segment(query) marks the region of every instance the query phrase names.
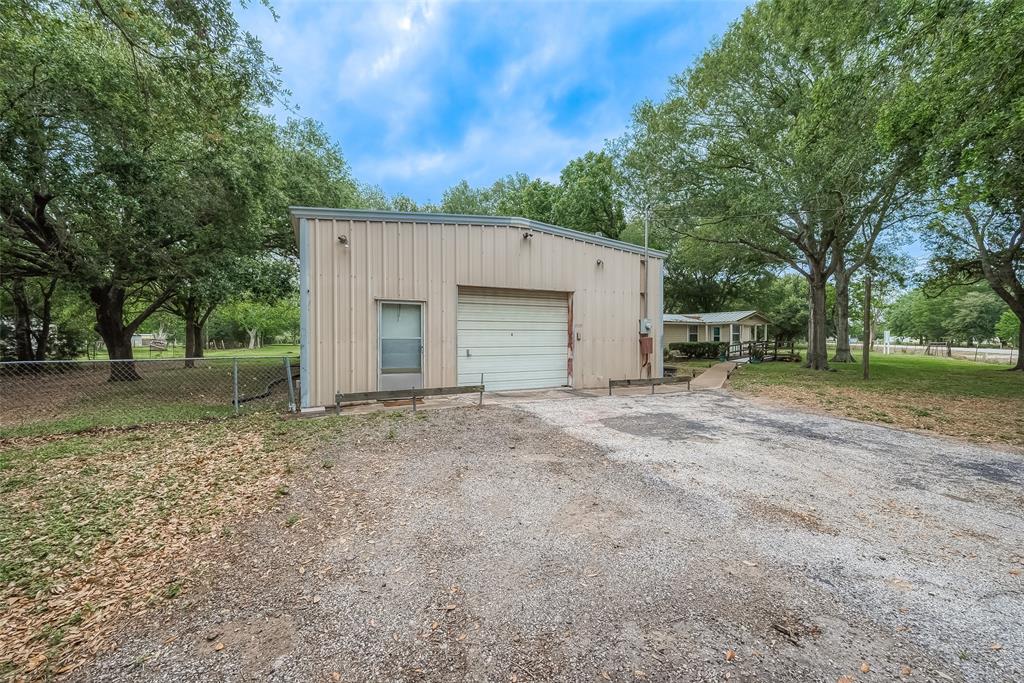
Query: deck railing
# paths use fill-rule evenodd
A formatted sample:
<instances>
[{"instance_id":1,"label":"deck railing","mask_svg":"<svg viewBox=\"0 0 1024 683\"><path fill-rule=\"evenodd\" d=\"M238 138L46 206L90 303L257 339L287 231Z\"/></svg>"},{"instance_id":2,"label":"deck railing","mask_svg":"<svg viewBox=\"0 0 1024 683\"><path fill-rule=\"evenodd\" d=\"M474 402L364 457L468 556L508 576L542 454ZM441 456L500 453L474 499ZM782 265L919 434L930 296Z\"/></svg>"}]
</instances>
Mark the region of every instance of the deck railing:
<instances>
[{"instance_id":1,"label":"deck railing","mask_svg":"<svg viewBox=\"0 0 1024 683\"><path fill-rule=\"evenodd\" d=\"M791 340L788 347L777 339L772 340L761 340L729 343L725 349L725 359L729 360L759 356L763 359L774 360L780 358L780 353L791 357L795 356L795 343Z\"/></svg>"}]
</instances>

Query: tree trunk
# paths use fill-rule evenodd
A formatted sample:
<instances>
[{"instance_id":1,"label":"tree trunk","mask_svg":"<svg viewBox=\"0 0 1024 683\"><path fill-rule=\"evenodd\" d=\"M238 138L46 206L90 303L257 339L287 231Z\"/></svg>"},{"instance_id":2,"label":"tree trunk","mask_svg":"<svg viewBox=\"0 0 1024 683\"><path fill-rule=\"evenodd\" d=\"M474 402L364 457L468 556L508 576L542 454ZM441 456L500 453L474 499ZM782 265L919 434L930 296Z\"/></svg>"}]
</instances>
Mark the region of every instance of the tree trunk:
<instances>
[{"instance_id":1,"label":"tree trunk","mask_svg":"<svg viewBox=\"0 0 1024 683\"><path fill-rule=\"evenodd\" d=\"M826 324L826 278L820 269L815 269L810 280L810 316L809 323L810 335L808 341L808 357L806 367L816 370L828 370Z\"/></svg>"},{"instance_id":2,"label":"tree trunk","mask_svg":"<svg viewBox=\"0 0 1024 683\"><path fill-rule=\"evenodd\" d=\"M851 352L849 338L849 288L851 273L847 272L844 257L836 253L835 284L836 312L835 320L837 344L836 351L832 361L839 363L856 362Z\"/></svg>"},{"instance_id":3,"label":"tree trunk","mask_svg":"<svg viewBox=\"0 0 1024 683\"><path fill-rule=\"evenodd\" d=\"M813 344L814 334L814 317L812 313L814 306L812 293L809 285L808 292L808 298L807 303L809 315L808 316L806 336L808 347L808 354L803 367L810 367L811 363L811 359L810 350Z\"/></svg>"},{"instance_id":4,"label":"tree trunk","mask_svg":"<svg viewBox=\"0 0 1024 683\"><path fill-rule=\"evenodd\" d=\"M102 338L111 361L109 382L141 380L135 367L131 339L134 330L125 326L124 317L125 290L115 285L100 285L90 288L90 298L94 304L97 323L95 329Z\"/></svg>"},{"instance_id":5,"label":"tree trunk","mask_svg":"<svg viewBox=\"0 0 1024 683\"><path fill-rule=\"evenodd\" d=\"M865 332L864 338L862 342L862 353L863 379L868 381L870 372L870 356L871 348L869 342L871 323L871 278L869 275L865 280L865 287L863 311L863 325Z\"/></svg>"},{"instance_id":6,"label":"tree trunk","mask_svg":"<svg viewBox=\"0 0 1024 683\"><path fill-rule=\"evenodd\" d=\"M247 332L249 336L249 340L248 349L255 349L256 347L257 329L248 329Z\"/></svg>"},{"instance_id":7,"label":"tree trunk","mask_svg":"<svg viewBox=\"0 0 1024 683\"><path fill-rule=\"evenodd\" d=\"M1024 352L1024 316L1017 312L1017 315L1020 326L1018 337L1017 352L1017 361L1014 367L1010 369L1016 371L1024 371L1024 355L1021 353Z\"/></svg>"},{"instance_id":8,"label":"tree trunk","mask_svg":"<svg viewBox=\"0 0 1024 683\"><path fill-rule=\"evenodd\" d=\"M52 278L48 287L44 287L40 286L40 294L42 298L42 304L39 316L39 329L35 336L36 346L35 359L40 361L45 359L49 349L49 342L50 328L52 320L52 299L57 283L57 277Z\"/></svg>"},{"instance_id":9,"label":"tree trunk","mask_svg":"<svg viewBox=\"0 0 1024 683\"><path fill-rule=\"evenodd\" d=\"M24 280L20 278L12 278L12 302L14 306L14 328L15 356L18 361L30 361L35 360L32 344L31 321L31 307L25 292Z\"/></svg>"},{"instance_id":10,"label":"tree trunk","mask_svg":"<svg viewBox=\"0 0 1024 683\"><path fill-rule=\"evenodd\" d=\"M200 316L198 301L191 297L187 297L182 305L181 310L185 326L185 367L189 368L194 367L193 358L203 358L203 346L202 341L203 327L205 319Z\"/></svg>"}]
</instances>

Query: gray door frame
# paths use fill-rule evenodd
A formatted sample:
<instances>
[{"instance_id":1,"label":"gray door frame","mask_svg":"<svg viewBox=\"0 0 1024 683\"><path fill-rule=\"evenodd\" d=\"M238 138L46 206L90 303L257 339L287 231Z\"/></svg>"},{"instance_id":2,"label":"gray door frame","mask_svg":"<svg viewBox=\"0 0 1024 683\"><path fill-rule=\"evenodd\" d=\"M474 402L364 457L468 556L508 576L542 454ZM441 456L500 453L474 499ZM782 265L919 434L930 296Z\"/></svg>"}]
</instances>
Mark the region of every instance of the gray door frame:
<instances>
[{"instance_id":1,"label":"gray door frame","mask_svg":"<svg viewBox=\"0 0 1024 683\"><path fill-rule=\"evenodd\" d=\"M425 320L425 309L424 302L420 301L389 299L379 299L377 305L378 338L377 343L377 363L378 391L383 391L414 388L423 388L424 382L425 340L424 336ZM419 373L393 373L383 374L382 369L382 334L383 330L382 319L382 314L384 306L389 304L415 306L419 307L420 315L420 324Z\"/></svg>"}]
</instances>

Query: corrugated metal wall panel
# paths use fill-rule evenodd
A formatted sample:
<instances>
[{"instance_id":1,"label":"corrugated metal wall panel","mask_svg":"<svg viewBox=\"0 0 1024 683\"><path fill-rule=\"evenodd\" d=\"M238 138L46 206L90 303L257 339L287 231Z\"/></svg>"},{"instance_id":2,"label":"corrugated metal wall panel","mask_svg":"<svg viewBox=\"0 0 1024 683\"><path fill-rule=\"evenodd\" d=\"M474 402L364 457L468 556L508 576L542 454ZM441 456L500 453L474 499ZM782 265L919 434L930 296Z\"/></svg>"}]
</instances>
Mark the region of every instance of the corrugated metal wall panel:
<instances>
[{"instance_id":1,"label":"corrugated metal wall panel","mask_svg":"<svg viewBox=\"0 0 1024 683\"><path fill-rule=\"evenodd\" d=\"M579 387L603 386L609 378L638 377L640 370L636 322L640 315L639 279L641 255L537 231L525 240L523 227L341 219L310 219L309 342L302 361L309 364L310 405L330 404L336 391L376 391L379 300L416 300L424 303L424 381L426 386L443 386L457 383L457 320L459 287L505 288L572 293L574 322L582 338L575 342L573 384ZM652 257L648 271L649 315L655 320L661 311L660 259ZM660 354L655 354L655 375L661 372ZM341 234L349 238L347 247L338 242Z\"/></svg>"}]
</instances>

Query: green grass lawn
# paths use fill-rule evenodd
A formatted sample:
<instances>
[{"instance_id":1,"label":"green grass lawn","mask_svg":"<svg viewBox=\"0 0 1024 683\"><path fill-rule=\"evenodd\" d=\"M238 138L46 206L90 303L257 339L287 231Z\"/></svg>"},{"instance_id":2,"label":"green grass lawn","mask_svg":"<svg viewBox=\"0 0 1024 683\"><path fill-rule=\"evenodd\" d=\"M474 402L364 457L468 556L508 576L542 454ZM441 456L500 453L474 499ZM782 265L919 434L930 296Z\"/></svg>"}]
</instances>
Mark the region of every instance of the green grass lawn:
<instances>
[{"instance_id":1,"label":"green grass lawn","mask_svg":"<svg viewBox=\"0 0 1024 683\"><path fill-rule=\"evenodd\" d=\"M240 356L236 365L230 356L211 356L188 367L181 360L151 361L141 358L134 364L139 378L134 381L110 381L111 364L105 360L80 363L68 368L48 364L43 371L4 375L0 380L0 438L82 431L97 427L117 427L163 422L190 421L234 414L234 370L237 365L240 412L267 410L283 412L290 402L285 364L280 356ZM292 376L298 371L293 363Z\"/></svg>"},{"instance_id":2,"label":"green grass lawn","mask_svg":"<svg viewBox=\"0 0 1024 683\"><path fill-rule=\"evenodd\" d=\"M811 371L796 363L765 363L748 365L732 377L731 384L737 391L790 403L818 408L850 417L922 429L984 442L996 442L1024 446L1024 373L1011 372L1002 366L946 358L901 354L872 354L870 380L863 380L861 364L833 364L830 372Z\"/></svg>"},{"instance_id":3,"label":"green grass lawn","mask_svg":"<svg viewBox=\"0 0 1024 683\"><path fill-rule=\"evenodd\" d=\"M279 357L287 355L298 358L300 350L299 344L271 344L255 349L204 349L204 356L209 358L220 357L234 357L245 358L257 356L270 356ZM156 351L152 352L147 348L138 348L134 350L134 357L141 360L165 358L184 358L184 345L178 345L163 351ZM106 358L105 352L98 359ZM82 356L80 360L86 360L86 356Z\"/></svg>"}]
</instances>

